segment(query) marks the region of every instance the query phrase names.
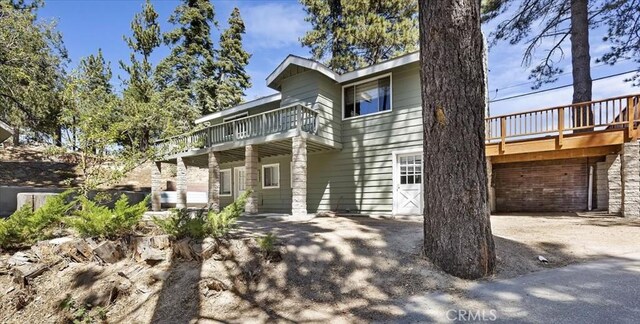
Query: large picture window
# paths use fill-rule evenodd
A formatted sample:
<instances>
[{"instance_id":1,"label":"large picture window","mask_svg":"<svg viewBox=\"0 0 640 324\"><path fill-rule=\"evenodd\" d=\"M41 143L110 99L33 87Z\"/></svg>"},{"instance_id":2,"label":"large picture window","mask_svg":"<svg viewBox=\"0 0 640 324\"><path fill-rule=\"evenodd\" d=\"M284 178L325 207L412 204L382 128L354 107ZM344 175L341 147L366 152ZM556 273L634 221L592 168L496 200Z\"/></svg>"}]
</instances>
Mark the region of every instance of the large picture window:
<instances>
[{"instance_id":1,"label":"large picture window","mask_svg":"<svg viewBox=\"0 0 640 324\"><path fill-rule=\"evenodd\" d=\"M220 189L219 194L222 196L230 196L232 191L231 176L231 169L227 169L223 170L220 170L220 175L219 179L220 183Z\"/></svg>"},{"instance_id":2,"label":"large picture window","mask_svg":"<svg viewBox=\"0 0 640 324\"><path fill-rule=\"evenodd\" d=\"M279 164L271 164L267 165L262 165L262 187L266 189L269 188L279 188L279 182L280 178L279 169Z\"/></svg>"},{"instance_id":3,"label":"large picture window","mask_svg":"<svg viewBox=\"0 0 640 324\"><path fill-rule=\"evenodd\" d=\"M344 119L378 113L391 110L391 76L387 75L373 80L368 80L343 87L343 96L344 106L343 117Z\"/></svg>"}]
</instances>

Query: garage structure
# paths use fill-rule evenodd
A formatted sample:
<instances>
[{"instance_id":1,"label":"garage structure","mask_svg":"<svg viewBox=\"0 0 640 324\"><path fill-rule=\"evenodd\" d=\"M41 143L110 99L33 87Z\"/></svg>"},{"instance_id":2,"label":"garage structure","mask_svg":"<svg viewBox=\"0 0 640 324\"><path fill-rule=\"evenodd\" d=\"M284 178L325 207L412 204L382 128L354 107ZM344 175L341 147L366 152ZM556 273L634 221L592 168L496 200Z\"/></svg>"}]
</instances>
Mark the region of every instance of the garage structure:
<instances>
[{"instance_id":1,"label":"garage structure","mask_svg":"<svg viewBox=\"0 0 640 324\"><path fill-rule=\"evenodd\" d=\"M495 208L497 212L565 212L584 211L598 208L595 187L596 181L595 163L605 159L601 158L579 158L495 164L493 168L493 185L495 192Z\"/></svg>"}]
</instances>

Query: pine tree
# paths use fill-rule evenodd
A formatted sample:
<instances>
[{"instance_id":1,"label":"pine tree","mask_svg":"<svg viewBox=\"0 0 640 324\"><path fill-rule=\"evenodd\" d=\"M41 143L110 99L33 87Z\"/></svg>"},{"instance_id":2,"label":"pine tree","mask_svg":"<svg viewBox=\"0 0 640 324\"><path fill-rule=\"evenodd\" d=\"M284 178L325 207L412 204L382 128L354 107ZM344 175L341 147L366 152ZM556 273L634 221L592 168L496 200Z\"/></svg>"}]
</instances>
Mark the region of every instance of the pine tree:
<instances>
[{"instance_id":1,"label":"pine tree","mask_svg":"<svg viewBox=\"0 0 640 324\"><path fill-rule=\"evenodd\" d=\"M178 27L164 34L164 42L171 47L171 54L159 63L157 70L156 78L162 92L163 107L175 107L176 111L181 111L185 127L197 114L206 114L216 110L214 101L216 88L215 73L215 52L213 43L211 39L211 28L217 26L213 6L209 0L184 0L176 9L168 21Z\"/></svg>"},{"instance_id":2,"label":"pine tree","mask_svg":"<svg viewBox=\"0 0 640 324\"><path fill-rule=\"evenodd\" d=\"M605 23L608 28L604 41L609 42L611 46L610 50L597 60L613 65L617 63L620 59L632 58L639 66L636 74L625 81L633 82L633 85L640 86L640 0L630 0L626 1L619 1L619 6L616 6L611 14L606 15Z\"/></svg>"},{"instance_id":3,"label":"pine tree","mask_svg":"<svg viewBox=\"0 0 640 324\"><path fill-rule=\"evenodd\" d=\"M234 8L228 21L228 28L220 35L220 43L219 58L215 65L217 65L216 78L218 80L215 110L222 110L238 104L243 101L244 91L251 86L250 77L245 70L251 55L244 50L242 46L242 36L245 32L245 26L238 8Z\"/></svg>"},{"instance_id":4,"label":"pine tree","mask_svg":"<svg viewBox=\"0 0 640 324\"><path fill-rule=\"evenodd\" d=\"M496 258L487 202L487 175L484 145L484 114L486 103L486 67L483 62L484 44L480 23L480 2L475 0L420 1L421 88L424 135L424 157L438 157L424 159L424 197L424 251L426 256L443 270L458 277L473 279L489 275L495 270Z\"/></svg>"},{"instance_id":5,"label":"pine tree","mask_svg":"<svg viewBox=\"0 0 640 324\"><path fill-rule=\"evenodd\" d=\"M139 134L129 134L125 139L129 145L137 145L142 152L149 147L151 136L157 136L165 128L164 117L167 110L161 109L158 103L158 94L153 78L154 69L150 61L150 57L154 50L160 46L161 42L160 26L157 21L158 15L150 1L146 0L142 12L136 14L131 24L133 36L123 38L132 51L130 57L131 65L120 62L121 67L129 74L129 79L124 81L127 87L124 91L123 112L125 119L132 125L131 132L139 132ZM139 143L130 143L133 138L139 139Z\"/></svg>"},{"instance_id":6,"label":"pine tree","mask_svg":"<svg viewBox=\"0 0 640 324\"><path fill-rule=\"evenodd\" d=\"M505 18L489 36L493 45L499 41L507 41L511 44L525 43L527 46L523 55L523 65L531 66L536 51L544 44L545 56L533 68L529 78L535 80L534 90L546 83L555 82L558 75L564 71L556 64L564 57L565 49L568 42L571 49L572 71L574 90L573 103L592 101L592 82L590 70L591 58L590 53L589 34L590 30L599 27L604 22L613 22L610 14L628 2L617 0L529 0L516 2L512 0L488 0L483 2L483 20L487 21L500 17ZM514 2L519 4L513 15L506 15ZM534 24L542 26L537 28Z\"/></svg>"},{"instance_id":7,"label":"pine tree","mask_svg":"<svg viewBox=\"0 0 640 324\"><path fill-rule=\"evenodd\" d=\"M66 51L61 39L61 35L57 32L55 24L36 19L41 1L0 1L0 50L0 118L14 126L14 144L18 144L20 127L26 127L38 133L52 134L54 138L60 131L58 120L60 111L59 99L64 77L64 65L67 61Z\"/></svg>"},{"instance_id":8,"label":"pine tree","mask_svg":"<svg viewBox=\"0 0 640 324\"><path fill-rule=\"evenodd\" d=\"M334 70L341 73L399 56L418 49L417 6L417 0L384 0L380 1L368 0L301 0L308 15L306 19L314 27L301 38L302 45L310 47L314 59L323 61Z\"/></svg>"}]
</instances>

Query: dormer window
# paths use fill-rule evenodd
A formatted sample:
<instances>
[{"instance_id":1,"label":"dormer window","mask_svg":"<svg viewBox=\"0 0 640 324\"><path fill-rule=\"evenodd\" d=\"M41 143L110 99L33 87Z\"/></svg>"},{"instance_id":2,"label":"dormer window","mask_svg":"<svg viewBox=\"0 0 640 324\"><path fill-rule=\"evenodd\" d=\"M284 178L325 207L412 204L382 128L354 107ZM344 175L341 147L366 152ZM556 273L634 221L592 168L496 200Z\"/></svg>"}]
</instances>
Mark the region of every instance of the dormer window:
<instances>
[{"instance_id":1,"label":"dormer window","mask_svg":"<svg viewBox=\"0 0 640 324\"><path fill-rule=\"evenodd\" d=\"M345 119L362 116L391 111L391 75L389 74L374 79L370 79L344 86L343 89L343 118Z\"/></svg>"}]
</instances>

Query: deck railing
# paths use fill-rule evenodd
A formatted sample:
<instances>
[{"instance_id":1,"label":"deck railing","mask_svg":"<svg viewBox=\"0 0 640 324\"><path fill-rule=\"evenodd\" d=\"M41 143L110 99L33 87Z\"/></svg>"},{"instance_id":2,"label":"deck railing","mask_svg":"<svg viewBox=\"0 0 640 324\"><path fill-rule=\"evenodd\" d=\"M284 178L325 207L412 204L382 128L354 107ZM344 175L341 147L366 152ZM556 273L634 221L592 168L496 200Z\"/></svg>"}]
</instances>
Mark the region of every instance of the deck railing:
<instances>
[{"instance_id":1,"label":"deck railing","mask_svg":"<svg viewBox=\"0 0 640 324\"><path fill-rule=\"evenodd\" d=\"M310 108L299 105L284 107L254 115L236 119L232 121L217 124L185 134L172 137L156 142L156 149L163 154L174 154L211 147L215 145L254 138L281 133L291 130L296 129L310 133L315 134L318 126L318 112Z\"/></svg>"},{"instance_id":2,"label":"deck railing","mask_svg":"<svg viewBox=\"0 0 640 324\"><path fill-rule=\"evenodd\" d=\"M548 135L558 135L561 140L564 134L574 132L609 129L614 128L627 128L634 130L640 121L640 95L631 95L594 101L516 113L502 115L485 118L486 143L504 142L509 139L522 139Z\"/></svg>"}]
</instances>

